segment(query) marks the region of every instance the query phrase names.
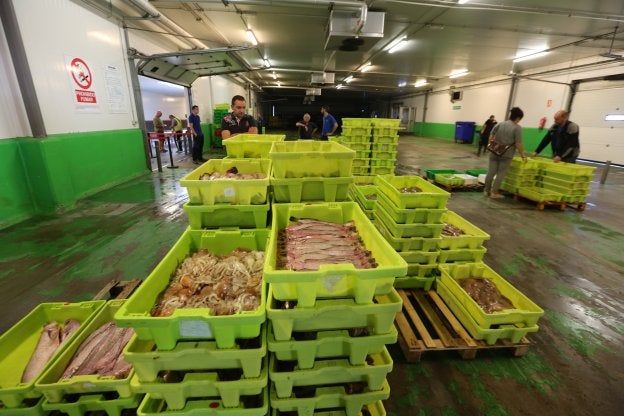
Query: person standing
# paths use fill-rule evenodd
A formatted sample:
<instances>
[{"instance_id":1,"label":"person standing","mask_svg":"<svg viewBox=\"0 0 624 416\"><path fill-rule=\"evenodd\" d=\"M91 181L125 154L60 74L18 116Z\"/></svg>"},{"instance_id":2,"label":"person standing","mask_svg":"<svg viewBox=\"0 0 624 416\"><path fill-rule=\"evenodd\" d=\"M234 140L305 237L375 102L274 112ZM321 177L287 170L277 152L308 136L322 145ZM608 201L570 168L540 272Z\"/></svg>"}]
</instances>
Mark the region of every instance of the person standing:
<instances>
[{"instance_id":1,"label":"person standing","mask_svg":"<svg viewBox=\"0 0 624 416\"><path fill-rule=\"evenodd\" d=\"M568 163L575 163L577 158L580 153L579 130L579 126L575 123L569 120L569 112L564 110L560 110L555 113L554 118L555 123L548 131L536 149L530 157L536 157L550 142L553 153L555 163L562 161Z\"/></svg>"},{"instance_id":2,"label":"person standing","mask_svg":"<svg viewBox=\"0 0 624 416\"><path fill-rule=\"evenodd\" d=\"M197 105L192 105L192 113L189 117L189 126L191 130L193 137L193 141L192 156L194 164L199 164L206 161L203 157L204 135L200 124L199 109Z\"/></svg>"},{"instance_id":3,"label":"person standing","mask_svg":"<svg viewBox=\"0 0 624 416\"><path fill-rule=\"evenodd\" d=\"M153 124L155 132L158 133L157 136L159 143L159 150L163 153L168 151L164 148L164 125L161 119L162 115L162 114L161 110L157 111L155 116L153 119Z\"/></svg>"},{"instance_id":4,"label":"person standing","mask_svg":"<svg viewBox=\"0 0 624 416\"><path fill-rule=\"evenodd\" d=\"M245 113L246 105L245 98L240 95L235 95L231 101L231 106L232 112L223 118L221 125L221 135L223 140L225 140L240 133L258 134L258 130L256 122L252 116Z\"/></svg>"},{"instance_id":5,"label":"person standing","mask_svg":"<svg viewBox=\"0 0 624 416\"><path fill-rule=\"evenodd\" d=\"M173 134L177 149L177 153L182 153L182 139L181 134L183 129L181 120L170 113L169 118L171 122L171 129Z\"/></svg>"},{"instance_id":6,"label":"person standing","mask_svg":"<svg viewBox=\"0 0 624 416\"><path fill-rule=\"evenodd\" d=\"M321 140L327 141L329 136L334 134L338 127L338 124L334 117L329 113L330 108L326 105L321 105L321 112L323 115L323 121L321 133Z\"/></svg>"},{"instance_id":7,"label":"person standing","mask_svg":"<svg viewBox=\"0 0 624 416\"><path fill-rule=\"evenodd\" d=\"M509 119L497 125L493 128L489 138L489 142L495 142L500 145L509 146L501 156L491 152L489 159L488 171L485 179L484 196L490 196L496 199L505 197L498 191L512 161L516 148L520 153L522 157L526 162L526 157L522 143L522 130L519 124L524 114L520 108L516 107L511 109Z\"/></svg>"},{"instance_id":8,"label":"person standing","mask_svg":"<svg viewBox=\"0 0 624 416\"><path fill-rule=\"evenodd\" d=\"M319 129L316 124L310 121L311 117L309 113L305 113L302 120L296 123L299 130L299 139L303 139L307 140L312 139L313 134Z\"/></svg>"},{"instance_id":9,"label":"person standing","mask_svg":"<svg viewBox=\"0 0 624 416\"><path fill-rule=\"evenodd\" d=\"M489 139L490 134L493 128L497 123L493 114L484 122L480 132L480 138L478 146L477 156L480 156L482 151L485 153Z\"/></svg>"}]
</instances>

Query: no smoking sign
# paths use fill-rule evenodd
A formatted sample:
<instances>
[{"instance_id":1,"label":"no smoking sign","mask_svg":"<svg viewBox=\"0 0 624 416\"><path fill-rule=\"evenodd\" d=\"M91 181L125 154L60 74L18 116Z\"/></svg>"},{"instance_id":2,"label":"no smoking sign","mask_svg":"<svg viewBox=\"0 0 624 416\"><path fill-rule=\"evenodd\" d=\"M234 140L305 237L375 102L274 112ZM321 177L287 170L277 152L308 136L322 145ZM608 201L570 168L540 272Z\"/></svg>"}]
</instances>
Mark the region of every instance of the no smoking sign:
<instances>
[{"instance_id":1,"label":"no smoking sign","mask_svg":"<svg viewBox=\"0 0 624 416\"><path fill-rule=\"evenodd\" d=\"M72 89L74 93L75 101L78 104L96 104L97 102L95 91L91 90L90 89L93 83L93 75L91 70L85 60L75 57L66 56L66 61L69 65L69 70L72 81L75 85Z\"/></svg>"}]
</instances>

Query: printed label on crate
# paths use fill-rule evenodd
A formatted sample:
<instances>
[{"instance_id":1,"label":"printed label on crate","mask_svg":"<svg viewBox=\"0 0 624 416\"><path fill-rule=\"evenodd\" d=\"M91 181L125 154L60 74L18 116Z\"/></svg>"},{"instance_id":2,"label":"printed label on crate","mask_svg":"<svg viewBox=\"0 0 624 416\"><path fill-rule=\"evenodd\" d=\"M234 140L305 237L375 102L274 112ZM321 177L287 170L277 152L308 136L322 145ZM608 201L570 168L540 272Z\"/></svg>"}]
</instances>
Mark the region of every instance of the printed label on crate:
<instances>
[{"instance_id":1,"label":"printed label on crate","mask_svg":"<svg viewBox=\"0 0 624 416\"><path fill-rule=\"evenodd\" d=\"M235 188L231 187L232 188L224 188L223 193L225 197L234 197L236 194Z\"/></svg>"},{"instance_id":2,"label":"printed label on crate","mask_svg":"<svg viewBox=\"0 0 624 416\"><path fill-rule=\"evenodd\" d=\"M180 322L180 325L179 329L181 337L195 337L212 338L212 332L210 327L207 322L201 321L193 321L185 320Z\"/></svg>"},{"instance_id":3,"label":"printed label on crate","mask_svg":"<svg viewBox=\"0 0 624 416\"><path fill-rule=\"evenodd\" d=\"M343 276L341 275L335 275L331 276L326 276L323 280L323 284L327 291L333 291L336 285L341 281Z\"/></svg>"},{"instance_id":4,"label":"printed label on crate","mask_svg":"<svg viewBox=\"0 0 624 416\"><path fill-rule=\"evenodd\" d=\"M97 387L97 385L93 383L89 382L84 382L86 383L82 383L83 388L88 389L92 389Z\"/></svg>"}]
</instances>

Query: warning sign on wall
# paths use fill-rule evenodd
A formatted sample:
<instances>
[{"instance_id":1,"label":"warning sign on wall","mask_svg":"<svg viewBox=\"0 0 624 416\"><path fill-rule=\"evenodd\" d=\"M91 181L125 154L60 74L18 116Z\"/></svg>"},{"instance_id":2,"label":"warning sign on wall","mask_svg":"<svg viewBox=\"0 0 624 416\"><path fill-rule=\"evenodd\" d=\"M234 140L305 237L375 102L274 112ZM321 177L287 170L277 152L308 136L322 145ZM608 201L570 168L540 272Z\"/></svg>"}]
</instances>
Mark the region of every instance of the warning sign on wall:
<instances>
[{"instance_id":1,"label":"warning sign on wall","mask_svg":"<svg viewBox=\"0 0 624 416\"><path fill-rule=\"evenodd\" d=\"M94 86L94 75L91 69L91 66L86 58L65 54L65 61L69 75L73 98L78 110L84 110L99 111L99 107L97 103L97 98Z\"/></svg>"}]
</instances>

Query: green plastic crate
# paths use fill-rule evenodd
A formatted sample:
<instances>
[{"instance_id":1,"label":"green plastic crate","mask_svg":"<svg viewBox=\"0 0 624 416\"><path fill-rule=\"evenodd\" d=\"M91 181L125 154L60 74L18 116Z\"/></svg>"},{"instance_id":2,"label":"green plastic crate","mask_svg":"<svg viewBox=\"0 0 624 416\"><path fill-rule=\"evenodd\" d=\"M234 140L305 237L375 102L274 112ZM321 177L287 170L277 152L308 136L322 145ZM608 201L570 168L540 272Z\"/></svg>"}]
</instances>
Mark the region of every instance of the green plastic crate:
<instances>
[{"instance_id":1,"label":"green plastic crate","mask_svg":"<svg viewBox=\"0 0 624 416\"><path fill-rule=\"evenodd\" d=\"M356 415L358 416L386 416L386 412L383 406L382 400L377 402L363 406L362 411ZM322 411L318 411L314 412L314 416L346 416L344 409L337 410L333 409L332 410ZM272 409L271 416L284 416L285 414L276 409Z\"/></svg>"},{"instance_id":2,"label":"green plastic crate","mask_svg":"<svg viewBox=\"0 0 624 416\"><path fill-rule=\"evenodd\" d=\"M369 120L371 120L371 124L375 127L383 127L398 128L400 124L400 119L396 118L373 118Z\"/></svg>"},{"instance_id":3,"label":"green plastic crate","mask_svg":"<svg viewBox=\"0 0 624 416\"><path fill-rule=\"evenodd\" d=\"M435 275L431 276L425 277L412 276L408 276L402 277L395 279L394 287L397 289L421 289L427 291L431 289L436 279Z\"/></svg>"},{"instance_id":4,"label":"green plastic crate","mask_svg":"<svg viewBox=\"0 0 624 416\"><path fill-rule=\"evenodd\" d=\"M345 177L350 176L353 161L356 152L338 143L329 141L287 141L273 143L269 156L273 163L273 177L279 179L313 177Z\"/></svg>"},{"instance_id":5,"label":"green plastic crate","mask_svg":"<svg viewBox=\"0 0 624 416\"><path fill-rule=\"evenodd\" d=\"M451 169L426 169L425 172L427 179L434 180L436 174L452 174L461 173L460 171Z\"/></svg>"},{"instance_id":6,"label":"green plastic crate","mask_svg":"<svg viewBox=\"0 0 624 416\"><path fill-rule=\"evenodd\" d=\"M377 198L378 190L375 185L367 185L365 186L356 186L352 187L355 198L356 196L356 201L365 209L370 210L374 209L376 203L376 199L368 199L367 196L373 195Z\"/></svg>"},{"instance_id":7,"label":"green plastic crate","mask_svg":"<svg viewBox=\"0 0 624 416\"><path fill-rule=\"evenodd\" d=\"M292 309L281 309L281 302L274 298L271 284L269 288L267 311L267 317L272 321L273 333L276 341L287 341L291 339L293 331L321 331L338 329L365 328L372 334L386 334L392 331L393 323L395 314L401 310L402 300L394 288L388 294L375 296L373 304L356 304L354 300L345 298L317 300L315 307L303 307L298 304Z\"/></svg>"},{"instance_id":8,"label":"green plastic crate","mask_svg":"<svg viewBox=\"0 0 624 416\"><path fill-rule=\"evenodd\" d=\"M438 260L439 263L466 262L481 262L486 252L486 248L481 248L471 249L463 248L461 249L452 250L450 249L444 250L440 250Z\"/></svg>"},{"instance_id":9,"label":"green plastic crate","mask_svg":"<svg viewBox=\"0 0 624 416\"><path fill-rule=\"evenodd\" d=\"M347 136L370 136L371 134L371 128L369 127L355 127L343 126L342 131L342 135Z\"/></svg>"},{"instance_id":10,"label":"green plastic crate","mask_svg":"<svg viewBox=\"0 0 624 416\"><path fill-rule=\"evenodd\" d=\"M484 263L457 263L455 264L444 264L439 266L441 273L441 281L459 301L462 306L468 311L470 315L481 328L489 328L494 325L522 323L527 326L532 326L536 325L540 317L544 314L543 310L502 277ZM457 281L471 277L490 279L502 295L508 299L516 309L490 313L486 313L468 294Z\"/></svg>"},{"instance_id":11,"label":"green plastic crate","mask_svg":"<svg viewBox=\"0 0 624 416\"><path fill-rule=\"evenodd\" d=\"M243 341L249 341L258 342L251 348L244 347L248 342L240 342L232 349L218 349L215 341L194 341L178 342L173 350L167 351L158 350L153 341L143 341L133 337L124 351L124 356L127 361L132 364L139 382L155 382L159 372L164 370L175 371L229 369L241 369L245 378L255 378L260 376L263 359L267 354L266 333L266 324L263 328L261 335L256 339Z\"/></svg>"},{"instance_id":12,"label":"green plastic crate","mask_svg":"<svg viewBox=\"0 0 624 416\"><path fill-rule=\"evenodd\" d=\"M539 169L541 165L539 161L535 159L524 159L520 157L516 156L511 160L510 169L527 170L535 170Z\"/></svg>"},{"instance_id":13,"label":"green plastic crate","mask_svg":"<svg viewBox=\"0 0 624 416\"><path fill-rule=\"evenodd\" d=\"M521 196L533 201L538 202L556 202L560 201L563 195L557 192L534 186L535 187L519 187L517 193Z\"/></svg>"},{"instance_id":14,"label":"green plastic crate","mask_svg":"<svg viewBox=\"0 0 624 416\"><path fill-rule=\"evenodd\" d=\"M454 226L462 230L465 234L458 236L444 236L443 234L437 248L442 249L449 249L453 250L462 249L477 249L482 247L485 241L490 240L490 235L486 233L466 220L462 217L452 211L447 211L442 216L442 220L443 222Z\"/></svg>"},{"instance_id":15,"label":"green plastic crate","mask_svg":"<svg viewBox=\"0 0 624 416\"><path fill-rule=\"evenodd\" d=\"M371 147L371 143L366 141L357 142L343 141L342 140L341 144L357 152L366 152L366 153L370 152ZM356 156L357 158L357 154L356 152Z\"/></svg>"},{"instance_id":16,"label":"green plastic crate","mask_svg":"<svg viewBox=\"0 0 624 416\"><path fill-rule=\"evenodd\" d=\"M51 412L55 411L60 412L69 416L82 416L91 412L104 412L109 416L121 416L124 410L136 409L143 399L143 395L137 394L123 398L109 399L103 394L86 394L78 397L75 402L62 402L52 403L48 401L44 401L42 407L47 412Z\"/></svg>"},{"instance_id":17,"label":"green plastic crate","mask_svg":"<svg viewBox=\"0 0 624 416\"><path fill-rule=\"evenodd\" d=\"M326 359L315 362L312 368L306 369L300 369L296 367L291 371L284 371L280 367L281 362L272 355L269 370L269 376L278 398L287 398L292 396L294 387L347 383L365 382L370 390L380 390L387 375L392 370L393 362L388 350L384 348L381 352L370 355L363 365L352 366L348 360L343 358Z\"/></svg>"},{"instance_id":18,"label":"green plastic crate","mask_svg":"<svg viewBox=\"0 0 624 416\"><path fill-rule=\"evenodd\" d=\"M539 176L538 179L541 183L546 184L550 184L567 189L577 190L581 190L589 192L590 182L582 182L572 181L560 179L550 176Z\"/></svg>"},{"instance_id":19,"label":"green plastic crate","mask_svg":"<svg viewBox=\"0 0 624 416\"><path fill-rule=\"evenodd\" d=\"M438 267L438 263L428 264L412 263L408 263L408 271L407 276L418 277L429 277L437 274Z\"/></svg>"},{"instance_id":20,"label":"green plastic crate","mask_svg":"<svg viewBox=\"0 0 624 416\"><path fill-rule=\"evenodd\" d=\"M43 409L44 397L40 397L39 399L32 399L35 403L24 403L19 407L8 408L0 406L0 415L5 416L43 416L49 413Z\"/></svg>"},{"instance_id":21,"label":"green plastic crate","mask_svg":"<svg viewBox=\"0 0 624 416\"><path fill-rule=\"evenodd\" d=\"M474 339L483 340L489 345L493 345L499 340L508 340L512 343L517 343L529 333L538 331L538 325L524 326L520 324L505 324L501 325L496 328L484 328L478 325L467 310L463 306L461 302L452 293L445 284L438 280L436 286L436 290L445 303Z\"/></svg>"},{"instance_id":22,"label":"green plastic crate","mask_svg":"<svg viewBox=\"0 0 624 416\"><path fill-rule=\"evenodd\" d=\"M369 127L372 125L371 120L370 118L343 118L342 121L342 129L346 128L367 127L371 128Z\"/></svg>"},{"instance_id":23,"label":"green plastic crate","mask_svg":"<svg viewBox=\"0 0 624 416\"><path fill-rule=\"evenodd\" d=\"M267 191L269 184L269 176L271 161L266 159L211 159L180 180L180 185L188 190L190 204L211 205L218 203L226 203L247 205L254 204L265 204L267 200ZM220 179L214 180L199 180L201 174L216 172L224 173L235 166L240 173L263 173L267 176L263 179L245 180Z\"/></svg>"},{"instance_id":24,"label":"green plastic crate","mask_svg":"<svg viewBox=\"0 0 624 416\"><path fill-rule=\"evenodd\" d=\"M397 157L397 151L377 151L373 150L372 152L371 150L371 159L387 160L396 161Z\"/></svg>"},{"instance_id":25,"label":"green plastic crate","mask_svg":"<svg viewBox=\"0 0 624 416\"><path fill-rule=\"evenodd\" d=\"M366 167L370 166L371 162L370 159L366 158L357 158L353 159L353 166L354 168L359 167Z\"/></svg>"},{"instance_id":26,"label":"green plastic crate","mask_svg":"<svg viewBox=\"0 0 624 416\"><path fill-rule=\"evenodd\" d=\"M478 177L478 176L483 174L487 174L488 170L486 169L468 169L470 170L466 170L465 173L470 175L473 176Z\"/></svg>"},{"instance_id":27,"label":"green plastic crate","mask_svg":"<svg viewBox=\"0 0 624 416\"><path fill-rule=\"evenodd\" d=\"M370 173L370 167L368 166L364 166L362 167L356 167L352 168L352 174L355 176L368 176Z\"/></svg>"},{"instance_id":28,"label":"green plastic crate","mask_svg":"<svg viewBox=\"0 0 624 416\"><path fill-rule=\"evenodd\" d=\"M591 182L593 176L589 175L579 175L560 172L556 171L552 171L548 169L540 170L540 174L545 177L553 178L568 181L572 181L582 183L586 183Z\"/></svg>"},{"instance_id":29,"label":"green plastic crate","mask_svg":"<svg viewBox=\"0 0 624 416\"><path fill-rule=\"evenodd\" d=\"M316 201L334 202L341 201L345 201L347 197L349 186L354 180L353 176L336 178L320 178L316 177L285 179L278 179L271 177L270 182L272 186L275 202L284 203L294 203Z\"/></svg>"},{"instance_id":30,"label":"green plastic crate","mask_svg":"<svg viewBox=\"0 0 624 416\"><path fill-rule=\"evenodd\" d=\"M48 368L44 371L35 384L36 389L44 394L48 403L59 403L63 401L65 395L74 394L89 394L111 392L117 392L120 398L132 398L133 392L130 387L130 380L134 373L132 369L126 378L120 379L110 376L88 375L77 375L67 379L61 379L61 377L79 348L88 337L100 327L106 323L114 320L114 316L126 300L109 300L87 324L85 328L70 343L67 347Z\"/></svg>"},{"instance_id":31,"label":"green plastic crate","mask_svg":"<svg viewBox=\"0 0 624 416\"><path fill-rule=\"evenodd\" d=\"M355 202L344 202L340 203L298 204L273 204L272 228L264 270L264 280L270 284L276 300L297 300L300 307L312 307L318 298L354 297L357 303L371 303L374 295L389 293L392 288L393 278L406 274L406 264L401 258L380 235ZM378 266L370 269L357 269L351 264L333 264L321 265L318 271L297 271L277 269L277 260L278 232L291 224L291 218L306 218L342 224L352 220L363 243Z\"/></svg>"},{"instance_id":32,"label":"green plastic crate","mask_svg":"<svg viewBox=\"0 0 624 416\"><path fill-rule=\"evenodd\" d=\"M346 416L358 416L363 406L381 400L385 400L389 398L390 394L390 388L387 381L384 381L382 389L375 391L365 388L363 393L357 394L348 394L343 386L337 386L317 387L315 393L315 397L297 398L289 398L279 399L273 386L270 391L270 396L271 407L282 412L296 412L301 416L312 416L324 409L343 408Z\"/></svg>"},{"instance_id":33,"label":"green plastic crate","mask_svg":"<svg viewBox=\"0 0 624 416\"><path fill-rule=\"evenodd\" d=\"M399 252L419 250L422 251L434 251L438 249L438 245L441 238L426 238L418 237L402 238L394 237L383 222L376 218L373 222L380 233L383 236L393 249Z\"/></svg>"},{"instance_id":34,"label":"green plastic crate","mask_svg":"<svg viewBox=\"0 0 624 416\"><path fill-rule=\"evenodd\" d=\"M568 196L564 195L561 197L561 201L563 202L570 203L580 203L584 202L586 198L585 196L576 195Z\"/></svg>"},{"instance_id":35,"label":"green plastic crate","mask_svg":"<svg viewBox=\"0 0 624 416\"><path fill-rule=\"evenodd\" d=\"M395 171L395 167L394 166L390 167L382 166L371 166L370 169L370 173L373 175L393 175Z\"/></svg>"},{"instance_id":36,"label":"green plastic crate","mask_svg":"<svg viewBox=\"0 0 624 416\"><path fill-rule=\"evenodd\" d=\"M396 154L398 147L398 143L381 143L377 142L372 144L371 149L374 152L393 152L395 155L396 158Z\"/></svg>"},{"instance_id":37,"label":"green plastic crate","mask_svg":"<svg viewBox=\"0 0 624 416\"><path fill-rule=\"evenodd\" d=\"M424 224L442 223L442 215L448 210L445 208L440 209L424 208L416 208L404 209L398 208L383 192L378 192L378 203L383 206L386 212L396 224L411 224L415 223Z\"/></svg>"},{"instance_id":38,"label":"green plastic crate","mask_svg":"<svg viewBox=\"0 0 624 416\"><path fill-rule=\"evenodd\" d=\"M371 146L371 141L370 135L364 135L354 136L356 135L350 136L344 135L342 136L337 136L340 141L343 144L348 147L356 143L362 144L367 146ZM337 137L335 136L330 136L330 140L332 140L332 137ZM361 150L366 150L364 149L358 149ZM353 150L358 150L357 148Z\"/></svg>"},{"instance_id":39,"label":"green plastic crate","mask_svg":"<svg viewBox=\"0 0 624 416\"><path fill-rule=\"evenodd\" d=\"M356 159L362 159L368 161L370 160L370 151L368 150L357 150L355 155ZM370 165L370 162L369 162L364 165Z\"/></svg>"},{"instance_id":40,"label":"green plastic crate","mask_svg":"<svg viewBox=\"0 0 624 416\"><path fill-rule=\"evenodd\" d=\"M389 135L373 135L372 140L373 144L381 144L385 143L390 144L398 144L399 138L398 134L393 134Z\"/></svg>"},{"instance_id":41,"label":"green plastic crate","mask_svg":"<svg viewBox=\"0 0 624 416\"><path fill-rule=\"evenodd\" d=\"M354 179L354 186L376 185L376 182L377 176L358 176L358 177Z\"/></svg>"},{"instance_id":42,"label":"green plastic crate","mask_svg":"<svg viewBox=\"0 0 624 416\"><path fill-rule=\"evenodd\" d=\"M402 209L409 208L431 208L440 209L444 208L451 194L434 185L422 178L417 176L399 176L385 175L378 178L378 186L381 192L385 194L397 207ZM399 189L406 187L415 187L421 188L422 192L406 194L408 193L400 193Z\"/></svg>"},{"instance_id":43,"label":"green plastic crate","mask_svg":"<svg viewBox=\"0 0 624 416\"><path fill-rule=\"evenodd\" d=\"M446 186L459 186L464 185L465 180L463 178L459 177L454 174L435 174L434 177L435 182L439 183Z\"/></svg>"},{"instance_id":44,"label":"green plastic crate","mask_svg":"<svg viewBox=\"0 0 624 416\"><path fill-rule=\"evenodd\" d=\"M270 204L268 200L264 205L236 205L226 204L204 205L193 205L189 203L184 204L183 208L188 217L190 228L196 230L200 230L206 228L233 227L246 228L263 228L267 227L268 213L270 209Z\"/></svg>"},{"instance_id":45,"label":"green plastic crate","mask_svg":"<svg viewBox=\"0 0 624 416\"><path fill-rule=\"evenodd\" d=\"M398 133L398 127L380 127L374 126L372 130L372 133L373 137L378 136L386 136L397 135Z\"/></svg>"},{"instance_id":46,"label":"green plastic crate","mask_svg":"<svg viewBox=\"0 0 624 416\"><path fill-rule=\"evenodd\" d=\"M371 158L370 161L371 171L374 167L377 172L380 168L386 168L390 169L391 172L394 172L395 165L396 163L396 159L385 159Z\"/></svg>"},{"instance_id":47,"label":"green plastic crate","mask_svg":"<svg viewBox=\"0 0 624 416\"><path fill-rule=\"evenodd\" d=\"M36 410L24 405L24 399L34 399L41 396L41 392L35 389L35 383L38 379L51 365L55 360L84 329L97 312L104 305L106 301L89 301L77 303L42 303L37 306L23 318L0 336L0 406L1 412L12 408ZM21 382L22 375L39 341L42 330L47 323L55 321L61 325L68 319L75 319L81 322L80 328L59 349L42 369L39 375L26 384Z\"/></svg>"},{"instance_id":48,"label":"green plastic crate","mask_svg":"<svg viewBox=\"0 0 624 416\"><path fill-rule=\"evenodd\" d=\"M191 339L196 340L215 339L218 348L235 348L235 338L254 338L260 335L262 324L265 320L266 289L261 288L261 301L257 310L241 312L234 315L213 316L208 308L188 308L178 309L169 317L152 317L150 312L157 301L159 294L168 287L171 277L178 266L190 254L204 248L217 255L225 255L238 248L265 251L269 232L266 228L255 230L217 230L201 231L187 230L141 285L130 297L114 317L119 326L133 327L139 340L154 340L159 350L172 350L178 341Z\"/></svg>"},{"instance_id":49,"label":"green plastic crate","mask_svg":"<svg viewBox=\"0 0 624 416\"><path fill-rule=\"evenodd\" d=\"M160 399L156 399L147 394L141 403L137 411L137 416L266 416L269 411L268 388L265 388L261 395L252 397L259 400L242 400L238 407L230 408L226 408L219 397L195 399L187 401L182 409L178 410L168 409L164 400Z\"/></svg>"},{"instance_id":50,"label":"green plastic crate","mask_svg":"<svg viewBox=\"0 0 624 416\"><path fill-rule=\"evenodd\" d=\"M239 134L223 141L222 143L226 148L227 156L231 158L256 158L269 159L269 152L274 141L284 141L286 136L284 135L278 135L266 134L262 135L256 134Z\"/></svg>"},{"instance_id":51,"label":"green plastic crate","mask_svg":"<svg viewBox=\"0 0 624 416\"><path fill-rule=\"evenodd\" d=\"M383 334L367 334L363 336L351 336L349 330L345 329L317 331L314 340L297 340L291 339L283 341L276 341L273 332L272 323L269 321L268 340L268 349L274 354L277 359L285 361L297 361L297 366L301 369L308 369L313 367L316 360L331 358L346 358L352 366L364 365L368 355L382 352L387 344L393 344L397 341L398 331L393 325L389 333Z\"/></svg>"},{"instance_id":52,"label":"green plastic crate","mask_svg":"<svg viewBox=\"0 0 624 416\"><path fill-rule=\"evenodd\" d=\"M165 401L169 409L180 410L184 408L189 398L220 397L223 407L232 408L238 407L242 396L251 396L261 394L268 384L268 357L264 357L261 375L255 378L242 378L235 380L220 380L218 372L201 372L197 371L182 373L180 382L166 382L162 380L155 382L139 382L138 378L134 377L131 383L134 391L147 394L154 399L161 399Z\"/></svg>"},{"instance_id":53,"label":"green plastic crate","mask_svg":"<svg viewBox=\"0 0 624 416\"><path fill-rule=\"evenodd\" d=\"M418 223L406 224L399 224L395 223L382 205L377 205L375 208L375 212L376 218L379 218L394 237L403 238L415 237L434 238L440 237L441 231L445 224L422 224Z\"/></svg>"},{"instance_id":54,"label":"green plastic crate","mask_svg":"<svg viewBox=\"0 0 624 416\"><path fill-rule=\"evenodd\" d=\"M559 186L554 184L542 181L541 186L544 190L553 191L559 193L563 196L579 196L586 197L589 193L589 189L570 189L566 187Z\"/></svg>"},{"instance_id":55,"label":"green plastic crate","mask_svg":"<svg viewBox=\"0 0 624 416\"><path fill-rule=\"evenodd\" d=\"M587 166L579 164L568 163L562 162L555 162L551 159L541 158L537 160L539 168L544 171L546 170L550 172L556 172L571 176L591 177L593 174L596 168L592 166Z\"/></svg>"},{"instance_id":56,"label":"green plastic crate","mask_svg":"<svg viewBox=\"0 0 624 416\"><path fill-rule=\"evenodd\" d=\"M437 263L438 257L438 251L403 251L399 253L401 256L408 264L412 263L423 264L433 264Z\"/></svg>"}]
</instances>

